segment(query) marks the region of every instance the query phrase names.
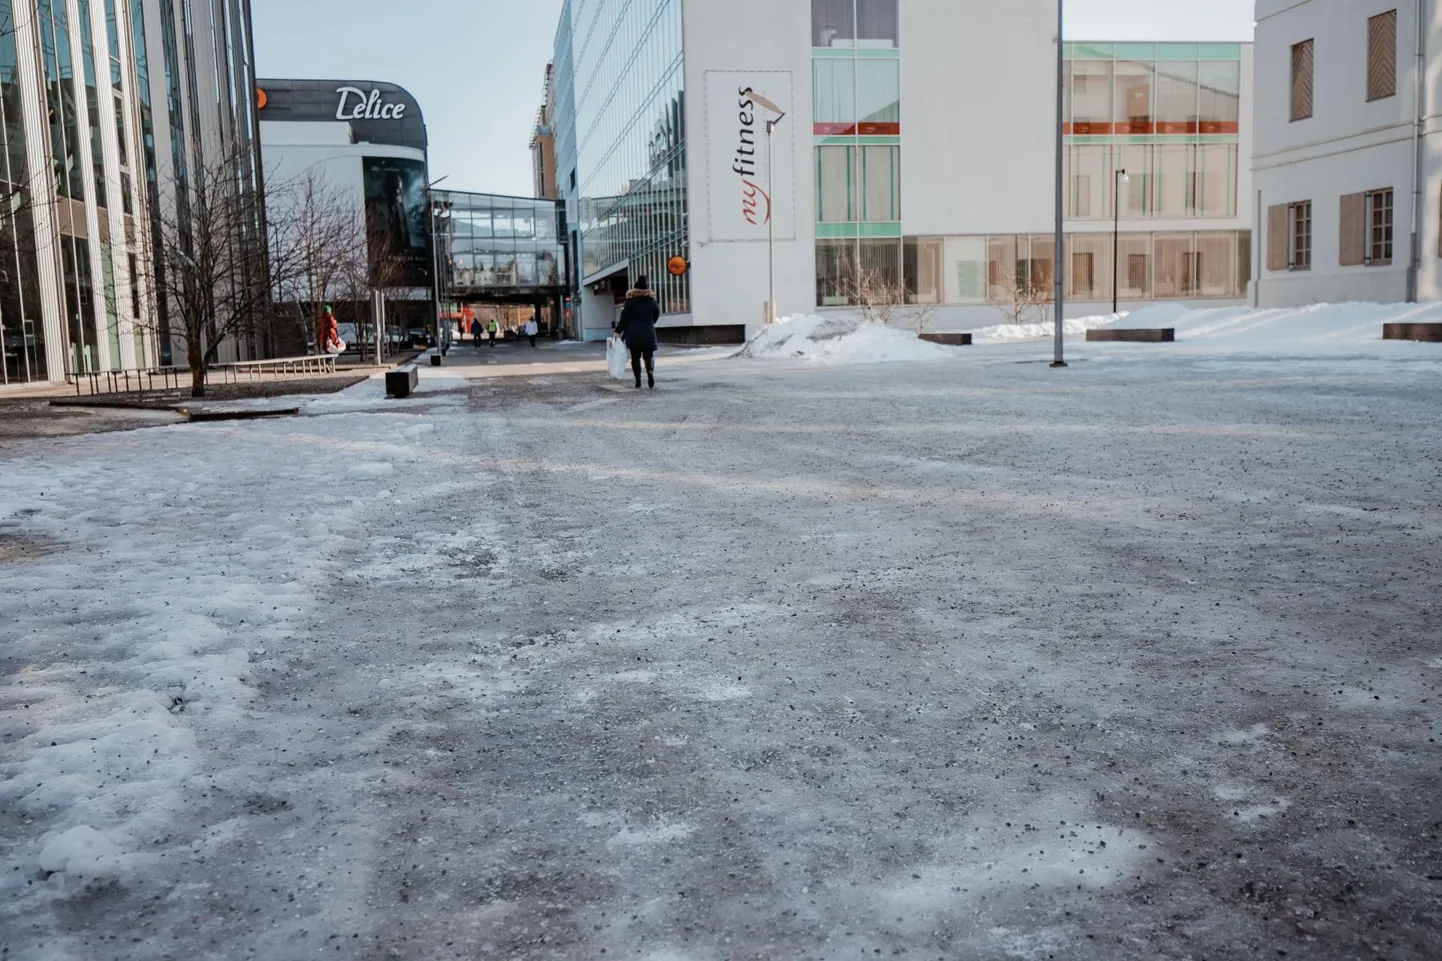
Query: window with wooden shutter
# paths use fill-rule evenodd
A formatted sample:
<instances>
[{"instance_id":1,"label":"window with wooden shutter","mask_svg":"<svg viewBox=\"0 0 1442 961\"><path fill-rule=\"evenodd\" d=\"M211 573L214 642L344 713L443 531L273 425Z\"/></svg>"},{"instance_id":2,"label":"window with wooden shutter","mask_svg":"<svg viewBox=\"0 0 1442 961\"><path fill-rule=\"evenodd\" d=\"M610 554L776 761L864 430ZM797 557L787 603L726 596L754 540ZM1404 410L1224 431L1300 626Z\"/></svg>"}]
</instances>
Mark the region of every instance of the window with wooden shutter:
<instances>
[{"instance_id":1,"label":"window with wooden shutter","mask_svg":"<svg viewBox=\"0 0 1442 961\"><path fill-rule=\"evenodd\" d=\"M1393 189L1387 188L1366 193L1367 248L1366 263L1373 265L1382 265L1391 264L1393 257Z\"/></svg>"},{"instance_id":2,"label":"window with wooden shutter","mask_svg":"<svg viewBox=\"0 0 1442 961\"><path fill-rule=\"evenodd\" d=\"M1310 200L1289 205L1289 230L1290 242L1288 267L1292 270L1311 270L1311 225L1312 217Z\"/></svg>"},{"instance_id":3,"label":"window with wooden shutter","mask_svg":"<svg viewBox=\"0 0 1442 961\"><path fill-rule=\"evenodd\" d=\"M1291 49L1291 106L1290 117L1291 121L1297 121L1313 117L1313 93L1314 41L1310 39L1294 45Z\"/></svg>"},{"instance_id":4,"label":"window with wooden shutter","mask_svg":"<svg viewBox=\"0 0 1442 961\"><path fill-rule=\"evenodd\" d=\"M1287 204L1269 206L1267 213L1267 270L1272 271L1285 271L1288 267L1288 214L1289 208Z\"/></svg>"},{"instance_id":5,"label":"window with wooden shutter","mask_svg":"<svg viewBox=\"0 0 1442 961\"><path fill-rule=\"evenodd\" d=\"M1367 101L1373 101L1395 96L1397 91L1397 10L1369 18L1368 27Z\"/></svg>"},{"instance_id":6,"label":"window with wooden shutter","mask_svg":"<svg viewBox=\"0 0 1442 961\"><path fill-rule=\"evenodd\" d=\"M1366 213L1368 195L1364 192L1343 196L1340 202L1339 266L1358 266L1366 263L1367 234Z\"/></svg>"}]
</instances>

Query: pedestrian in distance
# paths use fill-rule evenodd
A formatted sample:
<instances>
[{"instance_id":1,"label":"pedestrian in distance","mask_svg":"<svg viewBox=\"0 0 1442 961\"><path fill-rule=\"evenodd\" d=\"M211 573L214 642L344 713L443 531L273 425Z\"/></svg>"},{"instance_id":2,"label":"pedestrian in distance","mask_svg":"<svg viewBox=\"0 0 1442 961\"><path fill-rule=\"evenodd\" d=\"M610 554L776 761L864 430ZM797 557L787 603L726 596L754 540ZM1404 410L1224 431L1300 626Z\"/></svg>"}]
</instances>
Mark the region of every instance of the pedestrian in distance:
<instances>
[{"instance_id":1,"label":"pedestrian in distance","mask_svg":"<svg viewBox=\"0 0 1442 961\"><path fill-rule=\"evenodd\" d=\"M317 325L317 334L316 345L317 353L340 353L344 346L338 335L338 325L331 306L325 305Z\"/></svg>"},{"instance_id":2,"label":"pedestrian in distance","mask_svg":"<svg viewBox=\"0 0 1442 961\"><path fill-rule=\"evenodd\" d=\"M537 346L538 324L534 319L530 319L525 326L525 334L529 339L530 345L533 349Z\"/></svg>"},{"instance_id":3,"label":"pedestrian in distance","mask_svg":"<svg viewBox=\"0 0 1442 961\"><path fill-rule=\"evenodd\" d=\"M640 390L642 366L644 362L649 387L654 389L654 355L658 347L656 325L661 313L658 302L653 292L648 289L647 279L644 275L637 278L637 286L629 292L615 333L623 339L630 353L636 388Z\"/></svg>"},{"instance_id":4,"label":"pedestrian in distance","mask_svg":"<svg viewBox=\"0 0 1442 961\"><path fill-rule=\"evenodd\" d=\"M479 346L482 334L482 323L477 319L473 319L470 325L470 330L474 345Z\"/></svg>"},{"instance_id":5,"label":"pedestrian in distance","mask_svg":"<svg viewBox=\"0 0 1442 961\"><path fill-rule=\"evenodd\" d=\"M497 322L493 319L488 324L487 329L489 337L489 345L491 349L494 349L499 328Z\"/></svg>"}]
</instances>

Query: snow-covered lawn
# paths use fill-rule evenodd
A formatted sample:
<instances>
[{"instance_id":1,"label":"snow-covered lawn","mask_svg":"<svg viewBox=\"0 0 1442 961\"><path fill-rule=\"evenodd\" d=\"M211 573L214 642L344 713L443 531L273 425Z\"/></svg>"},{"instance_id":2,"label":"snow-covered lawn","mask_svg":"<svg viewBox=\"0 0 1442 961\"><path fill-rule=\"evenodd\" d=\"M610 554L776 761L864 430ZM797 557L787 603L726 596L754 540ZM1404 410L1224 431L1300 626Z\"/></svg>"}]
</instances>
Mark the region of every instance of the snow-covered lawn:
<instances>
[{"instance_id":1,"label":"snow-covered lawn","mask_svg":"<svg viewBox=\"0 0 1442 961\"><path fill-rule=\"evenodd\" d=\"M194 958L514 959L935 958L1435 958L1442 955L1437 740L1442 737L1442 513L1438 513L1442 347L1377 340L1386 307L1154 313L1115 322L1179 328L1177 345L1072 344L1073 368L1052 372L1046 341L943 348L873 366L865 358L903 349L874 329L817 337L744 356L665 366L658 392L619 391L598 372L470 382L427 370L414 401L385 402L379 381L304 403L301 418L6 443L0 454L0 954L7 961Z\"/></svg>"}]
</instances>

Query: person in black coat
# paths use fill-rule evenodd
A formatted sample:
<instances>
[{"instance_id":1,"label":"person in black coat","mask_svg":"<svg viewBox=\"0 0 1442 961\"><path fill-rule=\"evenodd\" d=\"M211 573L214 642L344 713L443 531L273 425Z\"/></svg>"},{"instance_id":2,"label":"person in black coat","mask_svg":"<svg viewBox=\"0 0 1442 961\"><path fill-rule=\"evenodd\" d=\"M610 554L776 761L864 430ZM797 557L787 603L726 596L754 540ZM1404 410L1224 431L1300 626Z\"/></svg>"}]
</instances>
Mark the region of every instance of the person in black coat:
<instances>
[{"instance_id":1,"label":"person in black coat","mask_svg":"<svg viewBox=\"0 0 1442 961\"><path fill-rule=\"evenodd\" d=\"M616 331L617 335L621 336L630 352L636 388L641 388L641 374L643 362L646 370L649 387L654 389L654 355L658 347L656 325L661 313L658 302L653 292L648 289L647 278L641 275L637 280L637 287L629 291Z\"/></svg>"}]
</instances>

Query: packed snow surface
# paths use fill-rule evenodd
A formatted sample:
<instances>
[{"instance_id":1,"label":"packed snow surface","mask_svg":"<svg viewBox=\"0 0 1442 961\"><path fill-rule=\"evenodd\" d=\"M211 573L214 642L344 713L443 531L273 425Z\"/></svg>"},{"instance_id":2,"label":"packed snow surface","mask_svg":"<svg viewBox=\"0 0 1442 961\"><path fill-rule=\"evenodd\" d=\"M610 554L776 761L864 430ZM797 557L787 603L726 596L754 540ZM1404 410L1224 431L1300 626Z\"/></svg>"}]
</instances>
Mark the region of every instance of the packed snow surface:
<instances>
[{"instance_id":1,"label":"packed snow surface","mask_svg":"<svg viewBox=\"0 0 1442 961\"><path fill-rule=\"evenodd\" d=\"M414 399L387 402L379 380L299 404L303 417L0 443L0 956L7 961L348 958L359 961L833 958L877 957L1117 961L1199 958L1439 958L1436 741L1442 738L1442 523L1435 500L1442 453L1442 349L1379 341L1379 323L1436 309L1349 305L1289 312L1145 310L1117 323L1177 326L1177 345L1068 344L1078 362L1054 372L1044 342L919 351L909 332L778 324L761 356L825 358L812 364L659 361L656 392L617 391L601 371L468 382L427 369ZM868 366L879 355L947 362Z\"/></svg>"},{"instance_id":2,"label":"packed snow surface","mask_svg":"<svg viewBox=\"0 0 1442 961\"><path fill-rule=\"evenodd\" d=\"M763 329L751 339L740 354L747 357L797 359L816 366L837 367L860 364L939 360L956 357L956 349L919 340L915 332L894 327L845 314L824 315L800 315L781 319Z\"/></svg>"}]
</instances>

